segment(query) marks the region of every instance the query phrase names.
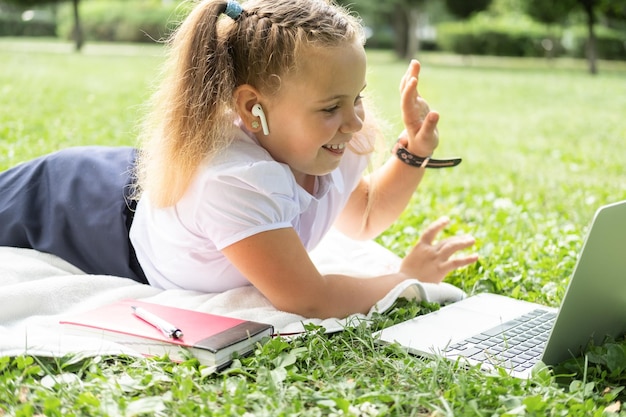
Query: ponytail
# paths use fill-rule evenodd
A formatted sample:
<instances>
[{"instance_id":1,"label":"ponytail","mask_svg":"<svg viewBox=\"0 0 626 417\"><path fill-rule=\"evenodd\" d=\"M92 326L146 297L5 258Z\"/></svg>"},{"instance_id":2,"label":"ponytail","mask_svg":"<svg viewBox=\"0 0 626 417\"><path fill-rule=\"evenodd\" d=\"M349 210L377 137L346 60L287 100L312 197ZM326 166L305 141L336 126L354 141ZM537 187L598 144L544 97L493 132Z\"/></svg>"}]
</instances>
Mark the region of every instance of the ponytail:
<instances>
[{"instance_id":1,"label":"ponytail","mask_svg":"<svg viewBox=\"0 0 626 417\"><path fill-rule=\"evenodd\" d=\"M180 199L188 187L202 161L227 146L232 138L226 134L233 121L233 116L230 112L232 92L234 88L234 72L226 40L221 33L224 23L222 18L227 6L226 1L206 1L203 7L196 7L174 33L169 42L169 57L160 89L152 97L152 108L143 125L138 171L139 188L141 192L148 191L152 204L161 207L173 205Z\"/></svg>"}]
</instances>

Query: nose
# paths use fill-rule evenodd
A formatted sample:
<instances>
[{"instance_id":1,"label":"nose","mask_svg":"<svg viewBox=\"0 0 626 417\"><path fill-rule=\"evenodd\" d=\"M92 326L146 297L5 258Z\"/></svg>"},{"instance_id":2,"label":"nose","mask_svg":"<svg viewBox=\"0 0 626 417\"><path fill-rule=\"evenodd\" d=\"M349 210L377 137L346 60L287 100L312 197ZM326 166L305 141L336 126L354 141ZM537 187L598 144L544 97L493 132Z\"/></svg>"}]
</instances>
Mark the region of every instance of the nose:
<instances>
[{"instance_id":1,"label":"nose","mask_svg":"<svg viewBox=\"0 0 626 417\"><path fill-rule=\"evenodd\" d=\"M364 112L360 106L354 108L349 111L349 113L345 119L340 128L340 132L349 134L358 132L363 128Z\"/></svg>"}]
</instances>

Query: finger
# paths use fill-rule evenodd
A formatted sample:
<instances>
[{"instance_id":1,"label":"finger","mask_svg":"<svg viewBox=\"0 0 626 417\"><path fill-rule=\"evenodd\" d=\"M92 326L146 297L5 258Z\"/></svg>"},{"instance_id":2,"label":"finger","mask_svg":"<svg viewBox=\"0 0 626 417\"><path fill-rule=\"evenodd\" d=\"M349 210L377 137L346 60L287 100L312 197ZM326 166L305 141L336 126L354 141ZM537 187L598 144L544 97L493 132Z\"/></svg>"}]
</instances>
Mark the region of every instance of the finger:
<instances>
[{"instance_id":1,"label":"finger","mask_svg":"<svg viewBox=\"0 0 626 417\"><path fill-rule=\"evenodd\" d=\"M439 122L439 113L435 111L430 111L426 116L423 121L416 125L412 126L407 124L406 128L410 135L411 130L417 127L417 131L414 136L419 139L419 141L431 143L433 151L437 146L439 141L437 129L437 125Z\"/></svg>"},{"instance_id":2,"label":"finger","mask_svg":"<svg viewBox=\"0 0 626 417\"><path fill-rule=\"evenodd\" d=\"M439 120L439 112L432 111L428 113L423 121L415 121L405 124L406 130L410 138L414 138L413 142L415 145L420 144L415 150L420 156L429 156L437 148L439 140L438 137L437 125Z\"/></svg>"},{"instance_id":3,"label":"finger","mask_svg":"<svg viewBox=\"0 0 626 417\"><path fill-rule=\"evenodd\" d=\"M409 74L408 68L407 70L403 76L402 76L399 87L399 91L402 93L404 91L407 81L409 78L408 74Z\"/></svg>"},{"instance_id":4,"label":"finger","mask_svg":"<svg viewBox=\"0 0 626 417\"><path fill-rule=\"evenodd\" d=\"M416 77L411 76L405 80L404 87L401 92L401 99L403 103L407 103L414 104L419 96L417 89L418 81Z\"/></svg>"},{"instance_id":5,"label":"finger","mask_svg":"<svg viewBox=\"0 0 626 417\"><path fill-rule=\"evenodd\" d=\"M418 61L416 60L411 60L411 61L401 80L400 85L400 91L402 92L405 88L407 82L412 78L418 78L420 70L420 65Z\"/></svg>"},{"instance_id":6,"label":"finger","mask_svg":"<svg viewBox=\"0 0 626 417\"><path fill-rule=\"evenodd\" d=\"M397 141L400 145L406 148L408 145L409 140L408 137L408 133L406 129L404 129L400 134Z\"/></svg>"},{"instance_id":7,"label":"finger","mask_svg":"<svg viewBox=\"0 0 626 417\"><path fill-rule=\"evenodd\" d=\"M440 232L449 224L450 220L448 217L444 216L445 217L441 217L434 222L429 225L424 231L420 239L420 242L425 243L431 245L438 233Z\"/></svg>"},{"instance_id":8,"label":"finger","mask_svg":"<svg viewBox=\"0 0 626 417\"><path fill-rule=\"evenodd\" d=\"M410 66L409 66L403 75L401 79L400 86L400 92L403 92L409 79L411 78L410 74L411 74L410 70Z\"/></svg>"},{"instance_id":9,"label":"finger","mask_svg":"<svg viewBox=\"0 0 626 417\"><path fill-rule=\"evenodd\" d=\"M472 264L476 262L479 258L477 254L473 254L465 256L452 258L447 261L443 264L443 268L447 269L448 271L452 271Z\"/></svg>"},{"instance_id":10,"label":"finger","mask_svg":"<svg viewBox=\"0 0 626 417\"><path fill-rule=\"evenodd\" d=\"M417 88L419 81L419 76L421 69L421 64L416 60L412 60L411 64L410 64L409 68L411 72L411 76L416 80L415 90L416 90L418 96L419 96L419 92Z\"/></svg>"},{"instance_id":11,"label":"finger","mask_svg":"<svg viewBox=\"0 0 626 417\"><path fill-rule=\"evenodd\" d=\"M417 90L418 79L414 77L410 77L406 82L402 91L401 92L401 111L404 124L410 126L419 125L423 118L422 114L428 107L426 103L422 101L418 101L419 97Z\"/></svg>"},{"instance_id":12,"label":"finger","mask_svg":"<svg viewBox=\"0 0 626 417\"><path fill-rule=\"evenodd\" d=\"M421 128L418 134L423 135L432 135L436 130L439 119L439 113L435 111L429 111L422 123Z\"/></svg>"},{"instance_id":13,"label":"finger","mask_svg":"<svg viewBox=\"0 0 626 417\"><path fill-rule=\"evenodd\" d=\"M439 243L439 253L446 259L451 257L455 253L462 250L469 248L475 244L475 240L472 236L468 235L462 235L458 236L454 236L443 241Z\"/></svg>"},{"instance_id":14,"label":"finger","mask_svg":"<svg viewBox=\"0 0 626 417\"><path fill-rule=\"evenodd\" d=\"M411 78L407 83L405 88L402 93L401 98L401 110L403 123L408 129L411 136L415 136L418 132L431 111L427 102L419 97L417 90L417 79ZM436 118L431 120L431 122L436 122L438 116L430 116Z\"/></svg>"}]
</instances>

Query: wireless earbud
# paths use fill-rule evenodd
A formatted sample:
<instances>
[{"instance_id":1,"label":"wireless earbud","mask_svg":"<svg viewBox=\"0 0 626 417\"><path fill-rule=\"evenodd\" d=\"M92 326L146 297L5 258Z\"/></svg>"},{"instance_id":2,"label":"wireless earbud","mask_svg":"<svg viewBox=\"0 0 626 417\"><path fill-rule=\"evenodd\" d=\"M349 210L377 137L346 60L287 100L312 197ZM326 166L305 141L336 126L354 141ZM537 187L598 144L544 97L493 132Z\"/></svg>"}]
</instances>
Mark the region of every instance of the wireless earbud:
<instances>
[{"instance_id":1,"label":"wireless earbud","mask_svg":"<svg viewBox=\"0 0 626 417\"><path fill-rule=\"evenodd\" d=\"M258 103L252 107L252 114L255 116L259 117L261 122L263 132L265 135L269 135L269 130L265 114L260 104Z\"/></svg>"}]
</instances>

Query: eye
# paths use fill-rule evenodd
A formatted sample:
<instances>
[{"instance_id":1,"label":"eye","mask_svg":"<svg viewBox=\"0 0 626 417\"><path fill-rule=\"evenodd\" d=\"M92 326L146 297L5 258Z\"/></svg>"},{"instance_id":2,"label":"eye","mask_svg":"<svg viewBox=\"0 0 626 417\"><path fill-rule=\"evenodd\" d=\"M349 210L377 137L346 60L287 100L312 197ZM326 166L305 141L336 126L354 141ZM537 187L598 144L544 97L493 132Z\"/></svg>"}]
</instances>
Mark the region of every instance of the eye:
<instances>
[{"instance_id":1,"label":"eye","mask_svg":"<svg viewBox=\"0 0 626 417\"><path fill-rule=\"evenodd\" d=\"M334 106L327 108L323 109L323 111L329 113L333 113L339 109L339 107L338 105L334 105Z\"/></svg>"},{"instance_id":2,"label":"eye","mask_svg":"<svg viewBox=\"0 0 626 417\"><path fill-rule=\"evenodd\" d=\"M364 97L362 94L360 94L356 97L355 102L355 104L361 101Z\"/></svg>"}]
</instances>

